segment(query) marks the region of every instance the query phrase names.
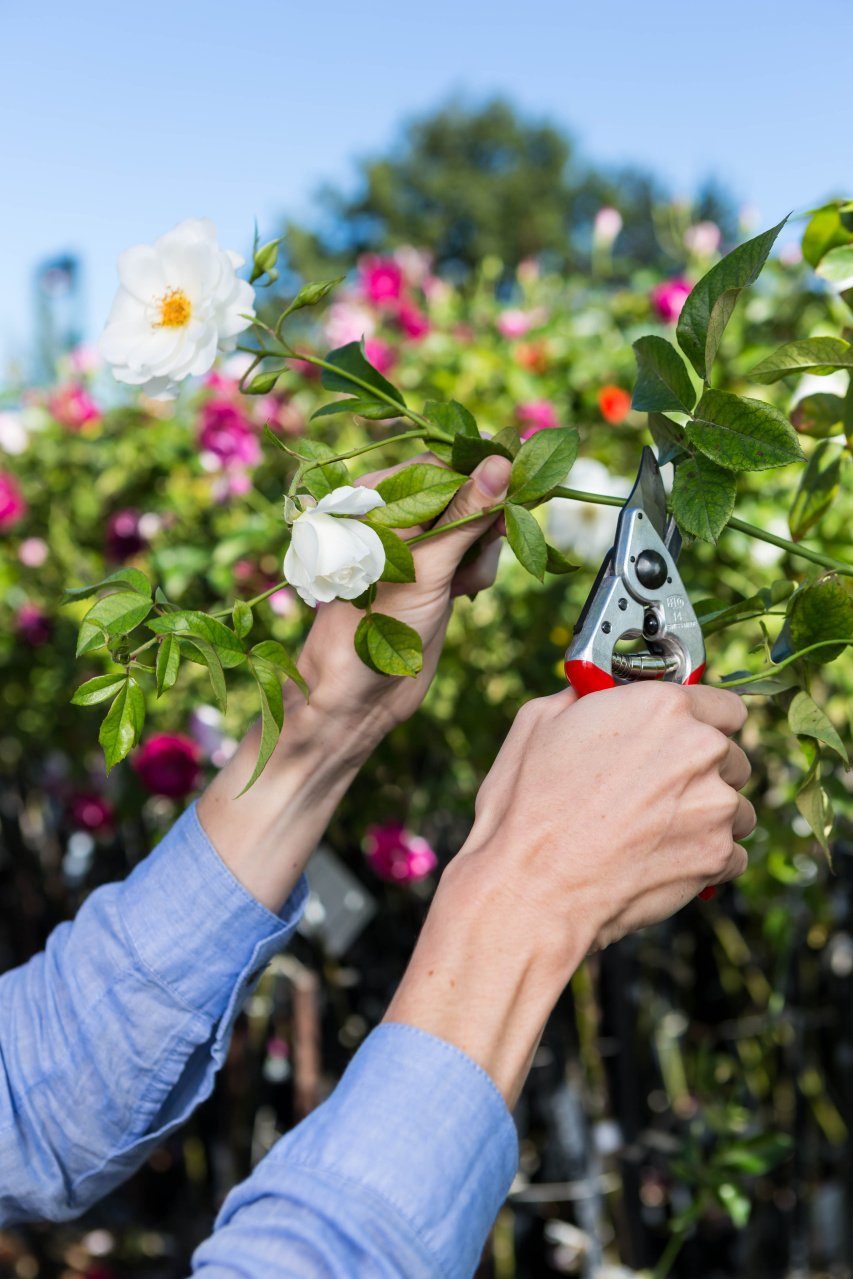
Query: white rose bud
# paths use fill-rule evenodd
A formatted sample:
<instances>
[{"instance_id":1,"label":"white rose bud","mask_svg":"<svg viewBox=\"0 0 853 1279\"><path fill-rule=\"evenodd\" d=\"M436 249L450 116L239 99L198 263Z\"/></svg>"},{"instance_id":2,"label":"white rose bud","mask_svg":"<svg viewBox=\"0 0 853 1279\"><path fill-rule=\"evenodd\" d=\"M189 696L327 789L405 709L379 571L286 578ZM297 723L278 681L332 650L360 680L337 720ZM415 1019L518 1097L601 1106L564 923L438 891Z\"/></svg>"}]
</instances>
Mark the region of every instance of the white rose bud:
<instances>
[{"instance_id":1,"label":"white rose bud","mask_svg":"<svg viewBox=\"0 0 853 1279\"><path fill-rule=\"evenodd\" d=\"M346 485L336 489L293 519L291 542L284 559L283 574L307 605L314 607L335 598L354 599L380 578L385 566L385 551L380 538L374 529L354 518L386 504L374 489Z\"/></svg>"}]
</instances>

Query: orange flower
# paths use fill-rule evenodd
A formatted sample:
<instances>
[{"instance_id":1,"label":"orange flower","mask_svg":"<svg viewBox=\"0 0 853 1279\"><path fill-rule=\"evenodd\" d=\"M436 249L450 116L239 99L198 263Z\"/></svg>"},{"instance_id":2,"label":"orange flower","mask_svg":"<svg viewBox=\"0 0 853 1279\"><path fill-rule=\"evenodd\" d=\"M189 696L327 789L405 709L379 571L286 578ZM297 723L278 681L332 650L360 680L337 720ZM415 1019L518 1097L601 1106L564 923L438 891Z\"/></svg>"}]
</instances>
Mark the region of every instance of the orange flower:
<instances>
[{"instance_id":1,"label":"orange flower","mask_svg":"<svg viewBox=\"0 0 853 1279\"><path fill-rule=\"evenodd\" d=\"M620 424L626 419L631 407L631 395L620 387L613 385L606 385L599 390L597 399L600 411L604 419L611 424Z\"/></svg>"},{"instance_id":2,"label":"orange flower","mask_svg":"<svg viewBox=\"0 0 853 1279\"><path fill-rule=\"evenodd\" d=\"M533 373L544 374L550 366L550 353L547 343L540 341L532 341L528 342L520 342L515 346L514 355L516 362L522 367Z\"/></svg>"}]
</instances>

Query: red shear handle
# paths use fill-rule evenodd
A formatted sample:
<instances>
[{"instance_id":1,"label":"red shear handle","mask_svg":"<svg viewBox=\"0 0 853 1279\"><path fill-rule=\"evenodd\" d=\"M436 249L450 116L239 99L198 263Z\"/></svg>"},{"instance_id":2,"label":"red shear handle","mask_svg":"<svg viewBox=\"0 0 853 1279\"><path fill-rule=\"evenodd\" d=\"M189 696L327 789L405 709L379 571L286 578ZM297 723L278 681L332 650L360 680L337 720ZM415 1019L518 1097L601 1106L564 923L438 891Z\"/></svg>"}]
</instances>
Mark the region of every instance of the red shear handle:
<instances>
[{"instance_id":1,"label":"red shear handle","mask_svg":"<svg viewBox=\"0 0 853 1279\"><path fill-rule=\"evenodd\" d=\"M565 672L568 680L579 698L591 693L615 687L615 681L613 676L591 662L583 660L571 660L565 662Z\"/></svg>"}]
</instances>

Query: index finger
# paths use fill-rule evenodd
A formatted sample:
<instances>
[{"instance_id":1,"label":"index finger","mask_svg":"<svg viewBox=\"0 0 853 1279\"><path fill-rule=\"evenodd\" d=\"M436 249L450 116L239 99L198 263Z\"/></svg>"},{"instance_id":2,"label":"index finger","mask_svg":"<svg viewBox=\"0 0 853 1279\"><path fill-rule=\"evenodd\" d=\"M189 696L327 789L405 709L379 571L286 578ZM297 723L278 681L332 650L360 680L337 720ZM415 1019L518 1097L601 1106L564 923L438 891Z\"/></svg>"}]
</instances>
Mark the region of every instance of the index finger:
<instances>
[{"instance_id":1,"label":"index finger","mask_svg":"<svg viewBox=\"0 0 853 1279\"><path fill-rule=\"evenodd\" d=\"M739 731L743 726L747 717L747 711L744 701L733 692L701 684L687 687L686 690L690 698L691 710L696 718L711 725L729 736Z\"/></svg>"}]
</instances>

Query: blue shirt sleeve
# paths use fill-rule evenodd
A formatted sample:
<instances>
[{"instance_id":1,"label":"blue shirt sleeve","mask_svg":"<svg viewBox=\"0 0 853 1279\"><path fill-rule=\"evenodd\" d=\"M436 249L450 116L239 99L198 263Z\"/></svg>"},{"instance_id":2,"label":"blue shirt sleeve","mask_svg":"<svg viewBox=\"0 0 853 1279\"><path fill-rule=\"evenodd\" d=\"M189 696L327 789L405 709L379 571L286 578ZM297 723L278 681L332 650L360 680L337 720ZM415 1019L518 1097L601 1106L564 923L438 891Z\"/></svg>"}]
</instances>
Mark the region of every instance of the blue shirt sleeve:
<instances>
[{"instance_id":1,"label":"blue shirt sleeve","mask_svg":"<svg viewBox=\"0 0 853 1279\"><path fill-rule=\"evenodd\" d=\"M31 1218L72 1218L133 1172L162 1138L179 1125L210 1092L243 1000L273 955L285 946L299 920L308 890L303 878L277 917L266 909L235 880L206 837L193 805L126 881L100 888L87 899L74 921L54 930L43 953L0 978L0 1224Z\"/></svg>"},{"instance_id":2,"label":"blue shirt sleeve","mask_svg":"<svg viewBox=\"0 0 853 1279\"><path fill-rule=\"evenodd\" d=\"M252 1173L226 1200L213 1235L195 1252L193 1273L200 1279L430 1279L471 1279L493 1221L514 1177L518 1154L515 1129L503 1099L487 1074L458 1049L413 1027L388 1022L372 1032L354 1058L331 1097L273 1148Z\"/></svg>"}]
</instances>

